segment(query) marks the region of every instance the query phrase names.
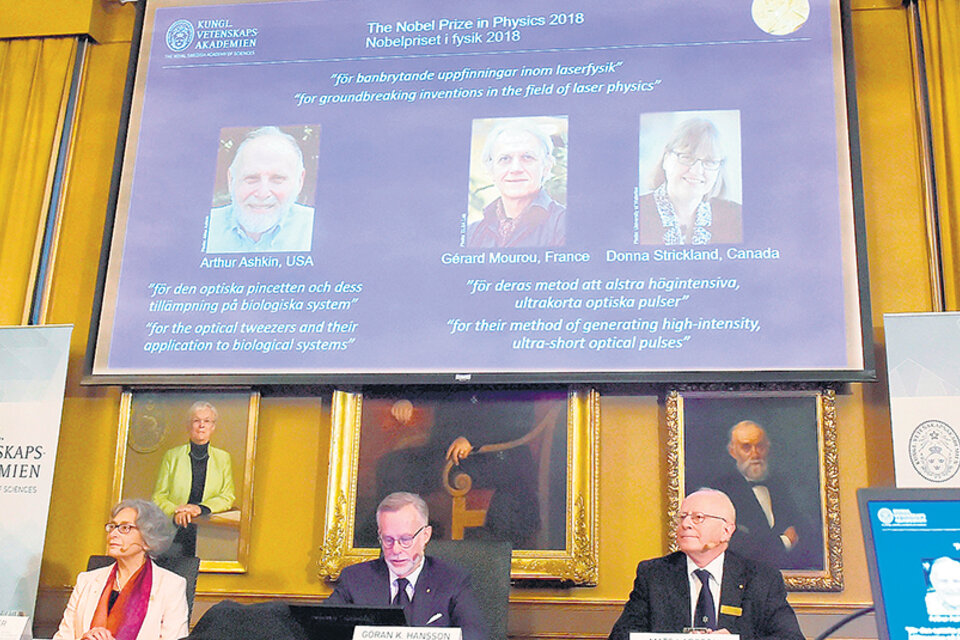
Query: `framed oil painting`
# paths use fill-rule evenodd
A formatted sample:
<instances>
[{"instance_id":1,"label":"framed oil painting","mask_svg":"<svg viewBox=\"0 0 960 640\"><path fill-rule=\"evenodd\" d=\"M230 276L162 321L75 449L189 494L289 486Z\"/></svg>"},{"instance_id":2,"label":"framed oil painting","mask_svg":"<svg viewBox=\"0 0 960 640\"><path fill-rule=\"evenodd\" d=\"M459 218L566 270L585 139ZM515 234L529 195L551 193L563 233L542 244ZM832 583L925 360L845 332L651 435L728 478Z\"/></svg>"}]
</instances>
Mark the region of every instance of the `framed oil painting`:
<instances>
[{"instance_id":1,"label":"framed oil painting","mask_svg":"<svg viewBox=\"0 0 960 640\"><path fill-rule=\"evenodd\" d=\"M177 533L169 554L194 555L200 557L200 572L242 573L246 571L252 518L253 472L260 393L244 389L151 390L129 389L123 392L115 467L114 502L127 498L143 498L154 501L175 522ZM202 486L196 470L203 469Z\"/></svg>"},{"instance_id":2,"label":"framed oil painting","mask_svg":"<svg viewBox=\"0 0 960 640\"><path fill-rule=\"evenodd\" d=\"M839 591L843 588L838 483L835 397L834 390L768 390L743 388L723 391L691 389L670 392L666 398L670 511L671 518L678 510L683 496L703 486L722 490L731 498L737 513L737 528L730 542L730 549L781 568L789 591Z\"/></svg>"},{"instance_id":3,"label":"framed oil painting","mask_svg":"<svg viewBox=\"0 0 960 640\"><path fill-rule=\"evenodd\" d=\"M345 566L379 556L375 508L383 497L396 490L421 494L428 504L434 539L483 539L508 540L513 544L512 577L516 579L545 579L577 584L595 584L597 578L596 467L600 398L595 390L560 387L552 389L453 389L411 388L367 389L354 393L335 391L324 541L319 574L334 580ZM457 447L469 453L456 464L450 452Z\"/></svg>"}]
</instances>

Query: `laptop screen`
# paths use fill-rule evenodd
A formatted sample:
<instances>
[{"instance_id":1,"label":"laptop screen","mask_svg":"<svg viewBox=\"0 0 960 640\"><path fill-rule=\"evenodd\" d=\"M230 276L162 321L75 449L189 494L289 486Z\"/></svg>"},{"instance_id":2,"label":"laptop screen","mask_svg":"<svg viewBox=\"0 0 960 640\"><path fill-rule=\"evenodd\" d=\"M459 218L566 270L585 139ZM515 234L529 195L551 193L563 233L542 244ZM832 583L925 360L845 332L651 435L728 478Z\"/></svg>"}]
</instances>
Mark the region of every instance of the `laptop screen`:
<instances>
[{"instance_id":1,"label":"laptop screen","mask_svg":"<svg viewBox=\"0 0 960 640\"><path fill-rule=\"evenodd\" d=\"M354 628L359 625L368 626L407 626L402 608L394 606L370 606L346 604L330 604L323 603L310 605L294 604L289 605L292 616L302 627L308 640L351 640Z\"/></svg>"},{"instance_id":2,"label":"laptop screen","mask_svg":"<svg viewBox=\"0 0 960 640\"><path fill-rule=\"evenodd\" d=\"M960 637L960 489L885 489L870 488L857 490L872 592L875 606L879 640L928 640Z\"/></svg>"}]
</instances>

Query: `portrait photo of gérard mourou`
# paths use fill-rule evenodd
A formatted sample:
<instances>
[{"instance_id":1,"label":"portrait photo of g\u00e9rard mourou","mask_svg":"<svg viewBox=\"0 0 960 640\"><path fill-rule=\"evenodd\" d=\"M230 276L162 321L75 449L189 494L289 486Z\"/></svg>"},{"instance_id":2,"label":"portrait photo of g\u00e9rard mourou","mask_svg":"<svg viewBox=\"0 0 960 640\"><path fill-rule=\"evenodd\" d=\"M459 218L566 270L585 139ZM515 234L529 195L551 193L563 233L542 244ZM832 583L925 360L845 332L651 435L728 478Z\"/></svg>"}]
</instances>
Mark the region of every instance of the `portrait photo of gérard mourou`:
<instances>
[{"instance_id":1,"label":"portrait photo of g\u00e9rard mourou","mask_svg":"<svg viewBox=\"0 0 960 640\"><path fill-rule=\"evenodd\" d=\"M567 116L532 116L527 117L475 119L472 126L469 198L468 211L461 225L461 245L470 248L515 248L560 247L566 244L567 154Z\"/></svg>"},{"instance_id":2,"label":"portrait photo of g\u00e9rard mourou","mask_svg":"<svg viewBox=\"0 0 960 640\"><path fill-rule=\"evenodd\" d=\"M650 245L701 245L741 243L743 236L741 208L742 196L739 110L645 113L640 115L640 160L638 196L635 214L635 244Z\"/></svg>"},{"instance_id":3,"label":"portrait photo of g\u00e9rard mourou","mask_svg":"<svg viewBox=\"0 0 960 640\"><path fill-rule=\"evenodd\" d=\"M321 127L316 125L280 126L268 125L252 127L233 127L221 129L217 159L217 170L211 209L206 222L203 247L206 254L278 252L306 252L312 250L315 227L317 169Z\"/></svg>"}]
</instances>

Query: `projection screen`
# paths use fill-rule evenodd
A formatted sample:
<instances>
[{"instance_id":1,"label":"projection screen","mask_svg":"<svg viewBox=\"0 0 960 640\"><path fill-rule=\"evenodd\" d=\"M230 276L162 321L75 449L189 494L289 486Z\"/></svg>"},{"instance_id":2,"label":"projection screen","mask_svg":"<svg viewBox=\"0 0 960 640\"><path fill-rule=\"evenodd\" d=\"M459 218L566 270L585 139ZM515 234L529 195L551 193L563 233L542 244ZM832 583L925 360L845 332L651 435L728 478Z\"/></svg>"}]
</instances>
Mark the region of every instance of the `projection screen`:
<instances>
[{"instance_id":1,"label":"projection screen","mask_svg":"<svg viewBox=\"0 0 960 640\"><path fill-rule=\"evenodd\" d=\"M110 236L87 365L86 382L343 382L789 380L859 380L874 376L854 116L847 6L826 0L545 2L342 1L204 2L149 0L146 9Z\"/></svg>"}]
</instances>

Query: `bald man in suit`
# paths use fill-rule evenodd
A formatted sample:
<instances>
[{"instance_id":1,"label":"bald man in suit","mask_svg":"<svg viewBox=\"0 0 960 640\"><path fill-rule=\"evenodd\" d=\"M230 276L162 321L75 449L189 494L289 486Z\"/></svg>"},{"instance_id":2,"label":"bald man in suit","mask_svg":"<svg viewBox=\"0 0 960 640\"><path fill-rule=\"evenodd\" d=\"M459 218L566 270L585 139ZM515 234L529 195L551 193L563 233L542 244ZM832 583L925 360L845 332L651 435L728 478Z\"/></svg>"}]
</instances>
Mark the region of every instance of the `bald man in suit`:
<instances>
[{"instance_id":1,"label":"bald man in suit","mask_svg":"<svg viewBox=\"0 0 960 640\"><path fill-rule=\"evenodd\" d=\"M623 611L610 633L609 640L628 640L630 632L678 633L688 628L710 629L715 632L739 634L743 640L804 640L795 613L787 602L782 575L773 568L728 551L729 541L736 527L736 511L725 493L711 489L701 489L685 497L678 516L675 533L679 552L638 564L634 585Z\"/></svg>"}]
</instances>

